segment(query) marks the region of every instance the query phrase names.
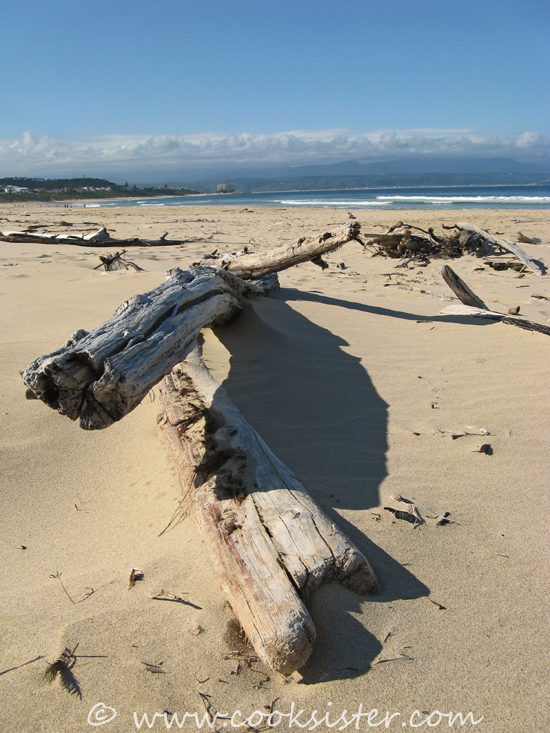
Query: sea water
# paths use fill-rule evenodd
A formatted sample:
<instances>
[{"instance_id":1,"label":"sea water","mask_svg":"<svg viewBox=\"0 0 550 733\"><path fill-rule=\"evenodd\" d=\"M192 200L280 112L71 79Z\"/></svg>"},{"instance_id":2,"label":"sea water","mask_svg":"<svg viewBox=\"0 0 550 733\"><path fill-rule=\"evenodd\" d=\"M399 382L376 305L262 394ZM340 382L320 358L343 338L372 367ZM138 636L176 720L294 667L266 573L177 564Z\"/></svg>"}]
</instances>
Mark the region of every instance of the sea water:
<instances>
[{"instance_id":1,"label":"sea water","mask_svg":"<svg viewBox=\"0 0 550 733\"><path fill-rule=\"evenodd\" d=\"M550 185L438 187L303 191L195 195L114 200L81 204L87 207L128 207L220 205L225 206L266 206L284 208L306 207L313 208L333 208L375 210L396 209L425 209L429 210L452 209L550 209Z\"/></svg>"}]
</instances>

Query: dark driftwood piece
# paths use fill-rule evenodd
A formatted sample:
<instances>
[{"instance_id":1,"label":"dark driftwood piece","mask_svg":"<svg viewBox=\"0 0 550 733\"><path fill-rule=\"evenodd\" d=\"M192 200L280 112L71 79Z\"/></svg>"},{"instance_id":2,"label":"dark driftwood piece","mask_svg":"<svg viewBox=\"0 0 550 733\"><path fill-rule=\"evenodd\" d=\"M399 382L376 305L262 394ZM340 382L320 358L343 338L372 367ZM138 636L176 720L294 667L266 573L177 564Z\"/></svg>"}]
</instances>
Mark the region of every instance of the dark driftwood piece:
<instances>
[{"instance_id":1,"label":"dark driftwood piece","mask_svg":"<svg viewBox=\"0 0 550 733\"><path fill-rule=\"evenodd\" d=\"M445 281L464 305L452 305L445 308L440 313L444 315L466 315L493 320L499 320L504 323L522 328L528 330L550 335L550 327L525 319L519 316L515 316L489 310L485 304L471 290L448 265L442 268L442 275Z\"/></svg>"},{"instance_id":2,"label":"dark driftwood piece","mask_svg":"<svg viewBox=\"0 0 550 733\"><path fill-rule=\"evenodd\" d=\"M136 295L121 305L110 319L89 333L80 329L57 351L37 359L28 366L23 375L27 388L48 405L74 420L79 419L83 429L102 429L120 419L138 405L152 387L156 384L195 347L198 334L202 328L227 321L239 312L242 299L251 295L261 295L273 286L274 275L264 275L304 261L318 259L322 253L341 247L345 242L358 238L359 225L354 221L333 233L328 233L259 255L248 255L222 263L226 269L218 269L207 266L192 267L185 271L177 269L168 272L165 282L144 295ZM247 280L261 276L265 278L254 283Z\"/></svg>"},{"instance_id":3,"label":"dark driftwood piece","mask_svg":"<svg viewBox=\"0 0 550 733\"><path fill-rule=\"evenodd\" d=\"M483 302L450 267L446 265L442 269L441 273L443 278L447 284L463 304L482 309L487 309L487 306Z\"/></svg>"},{"instance_id":4,"label":"dark driftwood piece","mask_svg":"<svg viewBox=\"0 0 550 733\"><path fill-rule=\"evenodd\" d=\"M336 580L359 594L375 592L377 583L367 560L324 514L288 468L277 458L231 402L225 390L215 381L194 350L184 363L177 365L161 384L159 424L176 463L187 509L200 528L209 551L215 577L259 656L275 670L287 674L302 666L309 656L315 636L314 625L304 604L322 583Z\"/></svg>"}]
</instances>

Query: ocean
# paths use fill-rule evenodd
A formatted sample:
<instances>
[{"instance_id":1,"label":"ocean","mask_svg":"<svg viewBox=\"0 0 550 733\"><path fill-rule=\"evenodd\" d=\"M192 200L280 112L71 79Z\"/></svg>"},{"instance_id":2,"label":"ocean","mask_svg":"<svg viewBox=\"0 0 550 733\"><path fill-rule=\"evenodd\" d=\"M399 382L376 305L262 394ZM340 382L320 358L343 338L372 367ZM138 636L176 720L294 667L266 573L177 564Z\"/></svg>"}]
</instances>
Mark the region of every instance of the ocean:
<instances>
[{"instance_id":1,"label":"ocean","mask_svg":"<svg viewBox=\"0 0 550 733\"><path fill-rule=\"evenodd\" d=\"M430 210L451 209L550 209L550 185L531 185L527 186L491 186L445 187L304 191L194 195L140 199L127 199L79 204L87 208L148 206L186 206L213 205L250 207L255 206L267 206L283 208L305 207L377 210L392 209L426 209Z\"/></svg>"}]
</instances>

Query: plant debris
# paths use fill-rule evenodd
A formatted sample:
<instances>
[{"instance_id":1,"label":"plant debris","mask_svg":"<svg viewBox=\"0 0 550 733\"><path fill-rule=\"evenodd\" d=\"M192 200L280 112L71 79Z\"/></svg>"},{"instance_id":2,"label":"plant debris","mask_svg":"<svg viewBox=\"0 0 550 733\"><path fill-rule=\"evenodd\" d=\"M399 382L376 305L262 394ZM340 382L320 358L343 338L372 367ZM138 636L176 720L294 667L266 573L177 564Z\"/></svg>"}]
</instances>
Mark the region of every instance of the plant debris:
<instances>
[{"instance_id":1,"label":"plant debris","mask_svg":"<svg viewBox=\"0 0 550 733\"><path fill-rule=\"evenodd\" d=\"M181 603L192 607L198 610L202 610L202 607L184 599L179 596L172 593L162 590L158 593L151 597L153 600L168 601Z\"/></svg>"},{"instance_id":2,"label":"plant debris","mask_svg":"<svg viewBox=\"0 0 550 733\"><path fill-rule=\"evenodd\" d=\"M16 666L0 671L0 676L1 676L9 672L14 671L28 665L33 663L41 659L43 659L43 655L40 655L40 656Z\"/></svg>"},{"instance_id":3,"label":"plant debris","mask_svg":"<svg viewBox=\"0 0 550 733\"><path fill-rule=\"evenodd\" d=\"M137 581L143 580L144 576L143 572L135 568L132 568L129 578L129 584L128 588L130 589L134 586Z\"/></svg>"},{"instance_id":4,"label":"plant debris","mask_svg":"<svg viewBox=\"0 0 550 733\"><path fill-rule=\"evenodd\" d=\"M164 660L158 664L145 662L142 662L143 665L145 665L147 671L154 674L162 674L166 673L166 670L162 669L162 664L164 664Z\"/></svg>"},{"instance_id":5,"label":"plant debris","mask_svg":"<svg viewBox=\"0 0 550 733\"><path fill-rule=\"evenodd\" d=\"M82 694L80 686L72 670L76 663L77 658L75 654L78 644L71 650L67 646L55 662L49 664L43 676L51 683L59 676L61 686L70 694L76 695L82 700Z\"/></svg>"},{"instance_id":6,"label":"plant debris","mask_svg":"<svg viewBox=\"0 0 550 733\"><path fill-rule=\"evenodd\" d=\"M62 574L57 570L56 573L50 575L50 578L58 579L62 588L64 592L71 602L73 604L78 604L88 599L92 595L97 591L92 587L88 587L85 589L85 593L84 597L78 600L74 600L67 590L61 578Z\"/></svg>"}]
</instances>

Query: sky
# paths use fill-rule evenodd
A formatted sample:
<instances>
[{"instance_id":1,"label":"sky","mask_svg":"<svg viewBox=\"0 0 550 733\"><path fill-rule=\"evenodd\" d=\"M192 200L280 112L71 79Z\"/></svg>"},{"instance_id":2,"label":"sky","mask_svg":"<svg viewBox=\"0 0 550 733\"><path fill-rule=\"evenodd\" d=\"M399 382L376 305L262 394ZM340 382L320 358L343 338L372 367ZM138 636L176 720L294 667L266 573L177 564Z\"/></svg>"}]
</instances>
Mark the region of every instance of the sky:
<instances>
[{"instance_id":1,"label":"sky","mask_svg":"<svg viewBox=\"0 0 550 733\"><path fill-rule=\"evenodd\" d=\"M0 0L0 176L93 176L132 181L196 180L230 170L259 170L271 166L313 165L350 160L365 162L414 156L505 157L550 165L550 2L544 0L258 0Z\"/></svg>"}]
</instances>

